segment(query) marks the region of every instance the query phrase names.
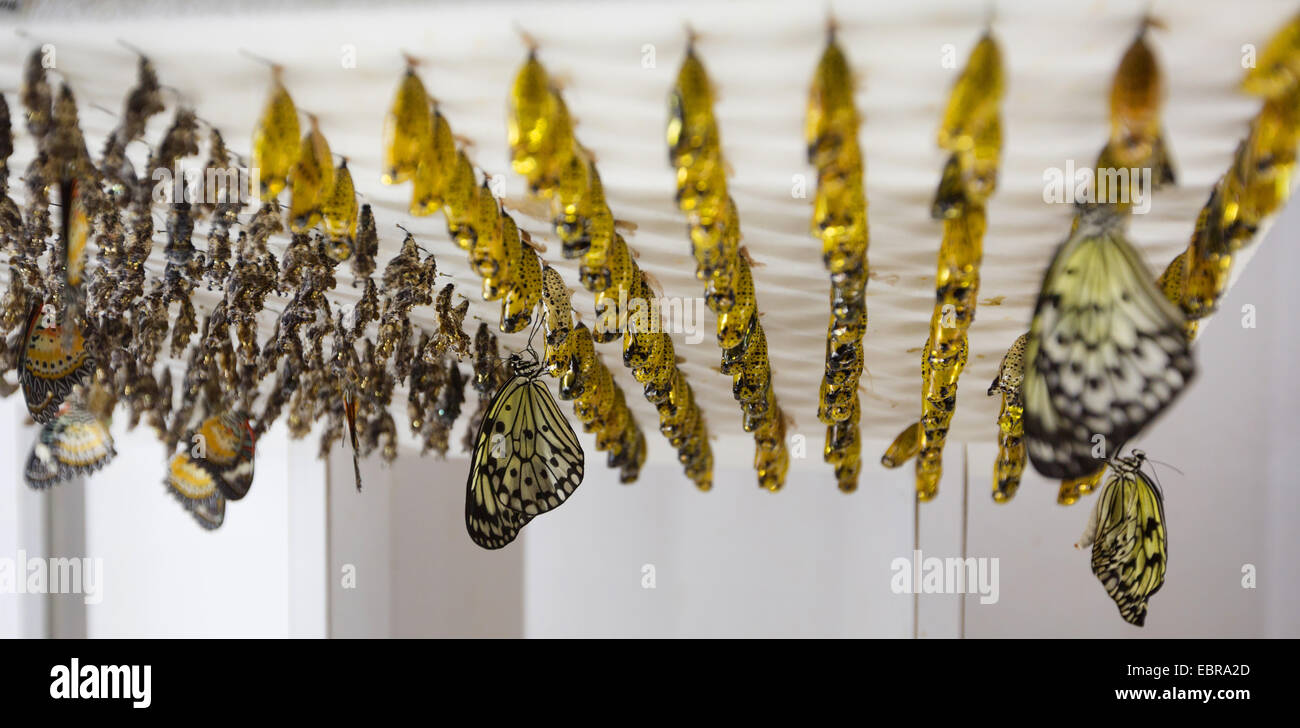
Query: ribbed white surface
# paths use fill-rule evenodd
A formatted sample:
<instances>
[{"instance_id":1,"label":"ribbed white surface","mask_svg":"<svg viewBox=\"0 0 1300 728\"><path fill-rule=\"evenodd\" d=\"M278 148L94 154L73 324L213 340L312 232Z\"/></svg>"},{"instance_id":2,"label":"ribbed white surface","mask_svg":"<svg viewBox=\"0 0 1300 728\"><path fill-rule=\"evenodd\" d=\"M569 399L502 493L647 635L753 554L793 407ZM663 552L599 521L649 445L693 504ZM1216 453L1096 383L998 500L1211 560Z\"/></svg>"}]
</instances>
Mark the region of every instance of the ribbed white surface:
<instances>
[{"instance_id":1,"label":"ribbed white surface","mask_svg":"<svg viewBox=\"0 0 1300 728\"><path fill-rule=\"evenodd\" d=\"M267 91L268 69L238 53L243 48L285 65L285 81L301 110L316 113L334 152L348 156L359 191L374 205L382 239L380 267L400 244L399 222L408 226L474 303L473 312L495 323L498 305L478 302L479 281L445 233L443 217L412 218L405 212L410 186L385 187L378 181L382 119L403 67L402 51L423 59L422 76L457 134L473 141L472 159L492 174L506 174L506 197L520 199L525 187L508 169L504 117L509 84L525 52L516 24L540 41L542 61L564 84L580 141L595 152L614 216L640 226L629 242L669 296L699 296L682 216L675 208L663 134L668 93L684 50L684 22L700 32L699 51L721 94L717 110L746 245L761 266L753 270L780 402L817 453L824 429L816 421L818 386L823 365L828 285L817 242L807 232L811 201L791 196L795 175L813 175L805 163L802 124L808 82L824 42L824 15L805 4L774 2L510 4L298 9L293 4L223 16L198 8L127 3L147 14L81 19L60 7L45 8L20 23L30 38L8 39L0 49L0 83L17 117L21 62L36 42L55 44L58 71L75 89L93 154L117 119L92 104L117 112L135 77L135 57L115 42L123 38L152 57L163 83L174 87L223 133L232 150L244 154ZM938 119L956 71L941 64L946 43L962 63L985 23L982 4L952 1L837 5L842 41L860 80L858 94L867 164L871 269L862 426L866 437L888 439L919 413L919 357L933 303L933 274L941 227L927 215L944 157L933 141ZM962 379L952 439L993 441L997 403L984 394L1006 347L1026 328L1043 267L1068 228L1071 208L1042 202L1044 169L1091 163L1106 138L1109 78L1133 34L1144 3L999 2L995 27L1008 67L1001 185L989 206L979 310L970 334L971 358ZM1293 2L1158 2L1153 11L1169 28L1151 35L1170 89L1164 117L1180 186L1159 192L1150 214L1134 219L1132 234L1156 274L1187 242L1195 216L1259 104L1236 91L1244 43L1261 44L1294 11ZM692 345L676 334L677 350L715 436L749 457L728 378L718 374L712 315L706 312L703 342ZM652 459L673 457L655 430L656 418L612 343L600 349L647 433ZM516 213L517 221L552 248L544 258L574 283L576 308L592 321L591 295L576 285L576 263L563 260L545 222ZM31 156L25 133L18 122L15 178ZM156 142L170 123L170 110L150 124L149 139ZM337 300L349 303L355 295L344 273ZM343 68L344 46L356 47L357 68ZM415 312L432 327L432 307ZM654 66L642 63L653 46Z\"/></svg>"}]
</instances>

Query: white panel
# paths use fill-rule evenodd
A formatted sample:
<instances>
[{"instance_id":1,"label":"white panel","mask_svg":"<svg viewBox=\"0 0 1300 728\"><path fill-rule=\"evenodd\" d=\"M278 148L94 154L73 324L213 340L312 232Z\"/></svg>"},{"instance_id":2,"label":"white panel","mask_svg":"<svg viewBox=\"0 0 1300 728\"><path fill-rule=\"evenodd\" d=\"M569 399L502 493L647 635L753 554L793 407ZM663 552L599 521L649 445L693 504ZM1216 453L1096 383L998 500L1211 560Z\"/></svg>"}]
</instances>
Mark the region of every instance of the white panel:
<instances>
[{"instance_id":1,"label":"white panel","mask_svg":"<svg viewBox=\"0 0 1300 728\"><path fill-rule=\"evenodd\" d=\"M808 459L794 460L784 491L774 494L758 489L750 463L752 444L715 443L715 487L703 494L682 479L677 464L648 464L636 485L624 486L599 464L590 448L586 481L564 507L531 523L523 534L527 568L527 635L531 637L604 636L669 637L748 637L911 636L912 596L890 592L890 560L912 553L912 481L875 464L873 454L882 451L886 443L864 441L865 468L859 492L847 495L835 490L829 467L820 461L821 434L809 435ZM646 565L654 568L654 589L642 588Z\"/></svg>"},{"instance_id":2,"label":"white panel","mask_svg":"<svg viewBox=\"0 0 1300 728\"><path fill-rule=\"evenodd\" d=\"M288 589L289 635L295 637L324 637L328 635L328 493L325 461L318 458L314 444L318 439L310 437L288 449L288 469L286 483L288 492L287 535L287 556L290 567Z\"/></svg>"},{"instance_id":3,"label":"white panel","mask_svg":"<svg viewBox=\"0 0 1300 728\"><path fill-rule=\"evenodd\" d=\"M363 492L356 492L350 453L337 445L331 452L328 465L329 517L329 636L345 638L391 636L392 588L396 576L391 553L391 472L382 468L378 456L362 461Z\"/></svg>"},{"instance_id":4,"label":"white panel","mask_svg":"<svg viewBox=\"0 0 1300 728\"><path fill-rule=\"evenodd\" d=\"M0 463L4 463L0 479L0 559L11 560L16 578L26 573L26 565L21 560L48 556L47 527L48 502L41 494L26 487L22 474L30 446L40 430L30 421L21 393L0 401ZM0 593L0 638L33 638L49 635L49 602L43 594Z\"/></svg>"},{"instance_id":5,"label":"white panel","mask_svg":"<svg viewBox=\"0 0 1300 728\"><path fill-rule=\"evenodd\" d=\"M926 593L915 582L915 573L925 574L926 563L937 558L946 564L948 559L965 559L964 524L966 499L965 462L962 443L950 439L944 450L944 464L938 496L929 502L916 504L917 532L916 547L919 553L921 571L917 572L917 555L910 553L906 556L913 569L913 587L916 592L916 638L953 638L962 636L961 610L962 596L958 593ZM915 489L915 458L898 469L907 475ZM973 386L965 386L959 391L958 408L962 407L962 399L978 395Z\"/></svg>"},{"instance_id":6,"label":"white panel","mask_svg":"<svg viewBox=\"0 0 1300 728\"><path fill-rule=\"evenodd\" d=\"M362 461L364 491L356 493L350 452L337 446L330 456L331 637L447 637L517 637L523 635L523 547L519 542L497 551L484 551L469 541L464 524L465 479L469 461L459 456L442 461L405 449L391 466L376 455ZM342 577L348 564L355 568L355 588L344 588Z\"/></svg>"},{"instance_id":7,"label":"white panel","mask_svg":"<svg viewBox=\"0 0 1300 728\"><path fill-rule=\"evenodd\" d=\"M203 531L166 491L162 481L165 466L163 448L152 431L143 428L128 434L119 416L112 427L119 455L109 466L86 481L86 555L104 560L103 603L88 605L88 635L95 637L166 636L285 636L289 634L290 563L286 525L289 521L289 447L302 446L290 444L282 427L275 427L257 442L256 479L246 498L228 504L224 526L214 532Z\"/></svg>"}]
</instances>

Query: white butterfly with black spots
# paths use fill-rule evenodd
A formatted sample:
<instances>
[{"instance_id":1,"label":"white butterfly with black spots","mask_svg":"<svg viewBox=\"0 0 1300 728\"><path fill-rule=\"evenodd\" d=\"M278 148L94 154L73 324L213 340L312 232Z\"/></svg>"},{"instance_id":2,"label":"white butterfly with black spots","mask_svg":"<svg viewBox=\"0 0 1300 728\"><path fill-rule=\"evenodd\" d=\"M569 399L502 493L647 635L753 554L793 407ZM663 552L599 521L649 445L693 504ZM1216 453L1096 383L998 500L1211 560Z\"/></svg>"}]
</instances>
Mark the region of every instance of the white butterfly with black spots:
<instances>
[{"instance_id":1,"label":"white butterfly with black spots","mask_svg":"<svg viewBox=\"0 0 1300 728\"><path fill-rule=\"evenodd\" d=\"M1042 284L1029 334L1022 394L1025 407L1025 434L1029 458L1039 472L1050 478L1072 479L1093 475L1116 452L1168 406L1192 379L1195 369L1182 315L1159 291L1149 270L1124 235L1124 220L1111 209L1095 208L1081 213L1069 238L1059 248ZM1100 458L1094 456L1094 445L1104 443Z\"/></svg>"},{"instance_id":2,"label":"white butterfly with black spots","mask_svg":"<svg viewBox=\"0 0 1300 728\"><path fill-rule=\"evenodd\" d=\"M558 507L576 490L584 476L584 452L572 427L559 409L547 386L540 378L541 370L535 362L525 362L517 353L510 358L512 376L495 394L476 437L466 493L466 526L472 540L482 548L499 549L514 540L519 530L534 517Z\"/></svg>"}]
</instances>

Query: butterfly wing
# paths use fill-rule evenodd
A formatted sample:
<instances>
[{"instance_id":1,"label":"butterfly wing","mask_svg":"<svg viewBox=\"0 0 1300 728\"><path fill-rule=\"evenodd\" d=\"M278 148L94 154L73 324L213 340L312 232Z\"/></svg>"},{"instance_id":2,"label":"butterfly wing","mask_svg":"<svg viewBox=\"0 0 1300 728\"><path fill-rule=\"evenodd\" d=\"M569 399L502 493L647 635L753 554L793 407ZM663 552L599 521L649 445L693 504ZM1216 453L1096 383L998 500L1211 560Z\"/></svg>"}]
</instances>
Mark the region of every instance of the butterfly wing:
<instances>
[{"instance_id":1,"label":"butterfly wing","mask_svg":"<svg viewBox=\"0 0 1300 728\"><path fill-rule=\"evenodd\" d=\"M1144 626L1149 598L1162 587L1167 564L1167 545L1162 496L1156 487L1144 473L1135 469L1115 473L1100 496L1095 537L1091 557L1092 570L1116 604L1123 618L1136 626Z\"/></svg>"},{"instance_id":2,"label":"butterfly wing","mask_svg":"<svg viewBox=\"0 0 1300 728\"><path fill-rule=\"evenodd\" d=\"M226 499L218 492L213 499L194 502L190 509L191 514L197 523L206 530L214 530L220 527L224 522L226 506Z\"/></svg>"},{"instance_id":3,"label":"butterfly wing","mask_svg":"<svg viewBox=\"0 0 1300 728\"><path fill-rule=\"evenodd\" d=\"M57 436L54 429L56 421L51 421L43 426L29 454L24 471L25 482L33 489L42 490L60 482L64 479L54 452L54 442Z\"/></svg>"},{"instance_id":4,"label":"butterfly wing","mask_svg":"<svg viewBox=\"0 0 1300 728\"><path fill-rule=\"evenodd\" d=\"M247 494L253 481L255 456L254 437L247 418L240 413L228 412L221 415L207 418L200 429L206 441L205 456L199 462L209 472L217 486L227 500L240 500Z\"/></svg>"},{"instance_id":5,"label":"butterfly wing","mask_svg":"<svg viewBox=\"0 0 1300 728\"><path fill-rule=\"evenodd\" d=\"M489 448L481 464L491 491L502 506L520 513L535 516L559 506L581 483L584 472L584 454L574 431L559 409L544 382L536 378L515 377L502 389L485 418Z\"/></svg>"},{"instance_id":6,"label":"butterfly wing","mask_svg":"<svg viewBox=\"0 0 1300 728\"><path fill-rule=\"evenodd\" d=\"M1109 456L1140 431L1172 402L1194 375L1194 365L1180 313L1159 293L1144 263L1115 224L1097 224L1084 220L1058 251L1042 285L1026 349L1026 367L1022 389L1025 407L1025 431L1029 457L1038 471L1048 477L1070 480L1096 472L1099 462L1092 454L1094 436L1102 435Z\"/></svg>"},{"instance_id":7,"label":"butterfly wing","mask_svg":"<svg viewBox=\"0 0 1300 728\"><path fill-rule=\"evenodd\" d=\"M38 299L29 313L26 332L21 344L18 369L20 382L29 412L35 421L42 424L51 421L57 414L61 405L74 386L88 376L94 366L93 359L85 352L83 336L80 331L73 331L70 336L64 336L62 327L55 325L46 326L45 305Z\"/></svg>"},{"instance_id":8,"label":"butterfly wing","mask_svg":"<svg viewBox=\"0 0 1300 728\"><path fill-rule=\"evenodd\" d=\"M491 452L494 441L491 435L495 427L492 412L498 411L503 396L526 384L527 379L523 377L514 377L503 386L484 420L480 425L476 438L467 485L465 513L467 530L473 542L484 549L499 549L512 542L531 517L503 507L492 490L489 476L494 458Z\"/></svg>"}]
</instances>

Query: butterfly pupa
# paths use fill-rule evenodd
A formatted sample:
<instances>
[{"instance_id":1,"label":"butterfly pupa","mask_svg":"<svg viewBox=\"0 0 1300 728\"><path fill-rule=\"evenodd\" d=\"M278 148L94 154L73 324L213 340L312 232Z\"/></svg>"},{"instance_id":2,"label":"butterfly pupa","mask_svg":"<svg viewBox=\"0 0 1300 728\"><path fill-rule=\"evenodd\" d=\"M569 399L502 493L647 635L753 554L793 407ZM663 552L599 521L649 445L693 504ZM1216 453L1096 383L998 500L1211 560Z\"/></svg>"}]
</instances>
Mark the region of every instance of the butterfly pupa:
<instances>
[{"instance_id":1,"label":"butterfly pupa","mask_svg":"<svg viewBox=\"0 0 1300 728\"><path fill-rule=\"evenodd\" d=\"M302 140L300 152L290 176L291 195L290 208L290 228L292 232L304 232L316 226L321 220L323 205L327 202L334 183L334 168L328 143L321 131L315 116L310 116L310 130Z\"/></svg>"},{"instance_id":2,"label":"butterfly pupa","mask_svg":"<svg viewBox=\"0 0 1300 728\"><path fill-rule=\"evenodd\" d=\"M358 220L358 204L353 179L347 164L347 159L343 159L335 170L333 183L330 191L324 200L321 209L325 229L332 240L346 242L350 246L356 235ZM338 257L332 254L331 258L340 262L350 257L350 249L347 256Z\"/></svg>"},{"instance_id":3,"label":"butterfly pupa","mask_svg":"<svg viewBox=\"0 0 1300 728\"><path fill-rule=\"evenodd\" d=\"M940 148L952 151L973 150L978 127L987 122L996 111L1005 88L1005 74L1001 50L991 31L986 31L975 45L962 72L953 86L938 134L938 144Z\"/></svg>"},{"instance_id":4,"label":"butterfly pupa","mask_svg":"<svg viewBox=\"0 0 1300 728\"><path fill-rule=\"evenodd\" d=\"M431 102L423 84L416 73L413 62L408 64L385 120L383 143L383 163L381 181L387 185L397 184L411 179L417 173L425 148L431 144L432 134Z\"/></svg>"},{"instance_id":5,"label":"butterfly pupa","mask_svg":"<svg viewBox=\"0 0 1300 728\"><path fill-rule=\"evenodd\" d=\"M1248 69L1241 83L1242 89L1249 93L1270 98L1276 98L1292 90L1300 77L1300 15L1296 15L1276 31L1256 57L1255 64Z\"/></svg>"},{"instance_id":6,"label":"butterfly pupa","mask_svg":"<svg viewBox=\"0 0 1300 728\"><path fill-rule=\"evenodd\" d=\"M300 130L296 107L290 95L282 82L282 67L272 66L271 92L255 130L252 143L251 168L259 170L262 199L269 200L277 197L287 184L289 175L301 151Z\"/></svg>"},{"instance_id":7,"label":"butterfly pupa","mask_svg":"<svg viewBox=\"0 0 1300 728\"><path fill-rule=\"evenodd\" d=\"M414 216L428 216L441 209L449 190L456 177L458 162L453 133L444 115L435 107L432 113L432 139L422 146L420 160L414 177L411 201L409 211Z\"/></svg>"}]
</instances>

